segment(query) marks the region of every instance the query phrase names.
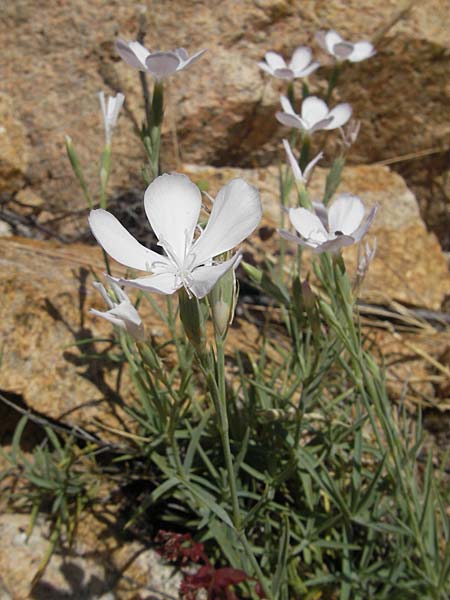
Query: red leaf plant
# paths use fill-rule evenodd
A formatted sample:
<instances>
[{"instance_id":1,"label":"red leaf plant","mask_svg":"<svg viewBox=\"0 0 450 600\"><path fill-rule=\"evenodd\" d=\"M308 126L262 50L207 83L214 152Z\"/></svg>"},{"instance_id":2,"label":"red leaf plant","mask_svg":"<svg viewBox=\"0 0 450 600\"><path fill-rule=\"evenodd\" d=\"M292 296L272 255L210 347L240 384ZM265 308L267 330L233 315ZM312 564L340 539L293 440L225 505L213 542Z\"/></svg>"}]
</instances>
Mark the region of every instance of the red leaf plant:
<instances>
[{"instance_id":1,"label":"red leaf plant","mask_svg":"<svg viewBox=\"0 0 450 600\"><path fill-rule=\"evenodd\" d=\"M204 545L199 542L195 542L190 535L160 530L155 539L156 542L161 544L160 553L165 559L171 562L177 562L185 567L189 562L197 564L203 563L195 573L187 573L182 570L183 578L180 587L180 595L185 600L196 600L199 590L206 590L208 600L238 600L233 588L237 585L246 581L250 581L254 579L241 570L229 567L217 568L211 564L204 551ZM259 596L263 598L259 583L255 588Z\"/></svg>"}]
</instances>

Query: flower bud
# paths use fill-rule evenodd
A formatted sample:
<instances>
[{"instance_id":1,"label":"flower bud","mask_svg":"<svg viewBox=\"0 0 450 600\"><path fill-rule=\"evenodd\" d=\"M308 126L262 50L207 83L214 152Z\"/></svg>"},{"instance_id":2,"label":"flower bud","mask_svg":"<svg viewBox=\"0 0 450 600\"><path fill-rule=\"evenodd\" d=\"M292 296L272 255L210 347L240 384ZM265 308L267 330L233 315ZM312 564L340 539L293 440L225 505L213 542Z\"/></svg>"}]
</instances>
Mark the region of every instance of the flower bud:
<instances>
[{"instance_id":1,"label":"flower bud","mask_svg":"<svg viewBox=\"0 0 450 600\"><path fill-rule=\"evenodd\" d=\"M206 323L205 308L195 296L189 296L183 287L178 292L180 316L185 332L189 340L193 345L198 353L203 354L206 344Z\"/></svg>"},{"instance_id":2,"label":"flower bud","mask_svg":"<svg viewBox=\"0 0 450 600\"><path fill-rule=\"evenodd\" d=\"M237 283L234 269L231 269L221 277L209 294L208 297L215 334L224 339L233 320L237 299Z\"/></svg>"}]
</instances>

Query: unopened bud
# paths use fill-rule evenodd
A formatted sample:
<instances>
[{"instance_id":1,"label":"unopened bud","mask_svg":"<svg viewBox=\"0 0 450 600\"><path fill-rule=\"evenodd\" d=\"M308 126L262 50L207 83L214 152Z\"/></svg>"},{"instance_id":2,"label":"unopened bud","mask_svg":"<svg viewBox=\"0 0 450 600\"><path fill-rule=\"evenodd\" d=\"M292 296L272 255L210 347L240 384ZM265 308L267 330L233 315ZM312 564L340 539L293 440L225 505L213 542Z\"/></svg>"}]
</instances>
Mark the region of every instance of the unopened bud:
<instances>
[{"instance_id":1,"label":"unopened bud","mask_svg":"<svg viewBox=\"0 0 450 600\"><path fill-rule=\"evenodd\" d=\"M181 288L178 293L180 316L186 335L195 348L199 353L203 353L206 345L206 319L204 311L204 307L198 299L194 296L189 297L185 289Z\"/></svg>"},{"instance_id":2,"label":"unopened bud","mask_svg":"<svg viewBox=\"0 0 450 600\"><path fill-rule=\"evenodd\" d=\"M69 159L74 173L78 180L88 205L92 210L93 204L83 173L82 168L73 144L72 140L70 136L66 135L65 140L67 154Z\"/></svg>"},{"instance_id":3,"label":"unopened bud","mask_svg":"<svg viewBox=\"0 0 450 600\"><path fill-rule=\"evenodd\" d=\"M307 310L312 310L315 306L315 296L308 281L306 279L301 285L302 297L304 305Z\"/></svg>"},{"instance_id":4,"label":"unopened bud","mask_svg":"<svg viewBox=\"0 0 450 600\"><path fill-rule=\"evenodd\" d=\"M231 269L221 277L209 294L208 296L215 333L223 339L226 337L229 327L233 321L237 298L237 283L234 269Z\"/></svg>"}]
</instances>

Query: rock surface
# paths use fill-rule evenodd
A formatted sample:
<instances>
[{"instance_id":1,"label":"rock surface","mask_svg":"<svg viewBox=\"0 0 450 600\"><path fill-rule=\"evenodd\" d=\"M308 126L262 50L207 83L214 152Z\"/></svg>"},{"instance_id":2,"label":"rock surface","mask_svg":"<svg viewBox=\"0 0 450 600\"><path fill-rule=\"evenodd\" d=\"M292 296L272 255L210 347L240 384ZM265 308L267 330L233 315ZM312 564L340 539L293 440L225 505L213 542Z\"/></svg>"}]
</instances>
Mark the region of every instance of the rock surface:
<instances>
[{"instance_id":1,"label":"rock surface","mask_svg":"<svg viewBox=\"0 0 450 600\"><path fill-rule=\"evenodd\" d=\"M27 171L30 151L24 125L17 118L18 111L12 99L4 93L0 93L0 195L5 193L19 190L24 184Z\"/></svg>"},{"instance_id":2,"label":"rock surface","mask_svg":"<svg viewBox=\"0 0 450 600\"><path fill-rule=\"evenodd\" d=\"M105 309L103 301L92 285L91 268L100 274L105 270L99 249L79 244L68 246L47 242L15 238L0 239L0 292L4 301L0 304L1 346L5 348L0 375L0 390L22 397L23 405L49 417L85 427L90 431L98 431L102 438L109 438L99 423L121 430L131 422L124 410L124 398L129 405L136 401L126 369L119 377L118 366L105 355L108 344L76 344L96 336L108 339L112 329L109 323L88 313L89 308ZM140 311L148 336L157 341L168 334L164 324L147 303L142 301ZM255 350L259 331L249 324L245 327L233 329L231 347L235 350L242 349ZM153 297L166 311L166 300L160 296ZM123 268L117 267L112 274L123 275ZM101 354L102 361L93 360L91 356ZM11 434L13 423L4 434Z\"/></svg>"},{"instance_id":3,"label":"rock surface","mask_svg":"<svg viewBox=\"0 0 450 600\"><path fill-rule=\"evenodd\" d=\"M0 533L2 541L0 549L0 562L4 592L0 586L0 600L25 600L29 598L40 600L60 600L67 597L76 600L141 600L152 597L176 598L179 579L171 567L164 565L156 552L148 549L138 542L127 542L117 543L117 536L107 526L87 515L81 520L79 535L70 553L54 553L40 581L32 588L32 580L48 548L48 526L39 519L28 541L25 536L29 523L29 516L24 514L5 514L0 515Z\"/></svg>"},{"instance_id":4,"label":"rock surface","mask_svg":"<svg viewBox=\"0 0 450 600\"><path fill-rule=\"evenodd\" d=\"M255 64L269 48L289 55L298 44L311 44L325 66L310 78L313 87L329 75L329 59L320 52L312 39L319 28L335 28L350 39L377 38L378 54L370 60L347 67L335 100L344 99L353 104L355 117L364 121L361 136L351 155L354 162L366 163L447 146L450 129L449 76L449 14L446 0L415 3L397 24L391 23L408 3L391 0L376 5L370 0L343 2L339 0L297 3L290 0L253 0L240 4L227 0L218 4L205 1L190 3L169 0L163 3L150 0L139 6L132 2L74 0L69 7L52 0L43 0L37 12L31 0L19 0L6 4L0 17L0 30L5 50L0 58L2 87L14 106L13 118L24 130L31 150L26 168L26 185L46 202L49 226L60 232L82 233L84 222L68 218L52 223L52 217L83 208L84 202L65 156L64 134L72 135L94 196L98 187L98 161L104 139L96 94L101 89L111 92L122 90L126 95L126 108L120 118L114 141L114 166L110 190L114 199L126 189L142 186L140 170L144 155L134 133L143 116L137 74L117 57L113 45L115 38L136 39L141 6L147 7L146 43L153 49L184 46L192 51L204 47L210 50L195 66L169 80L163 160L168 168L177 166L177 136L183 161L205 164L242 166L267 165L275 161L284 130L273 117L283 85L267 78ZM416 172L428 164L420 179L424 183L432 161L435 165L445 155L439 154L413 162ZM8 189L13 192L23 185L22 177L8 179Z\"/></svg>"}]
</instances>

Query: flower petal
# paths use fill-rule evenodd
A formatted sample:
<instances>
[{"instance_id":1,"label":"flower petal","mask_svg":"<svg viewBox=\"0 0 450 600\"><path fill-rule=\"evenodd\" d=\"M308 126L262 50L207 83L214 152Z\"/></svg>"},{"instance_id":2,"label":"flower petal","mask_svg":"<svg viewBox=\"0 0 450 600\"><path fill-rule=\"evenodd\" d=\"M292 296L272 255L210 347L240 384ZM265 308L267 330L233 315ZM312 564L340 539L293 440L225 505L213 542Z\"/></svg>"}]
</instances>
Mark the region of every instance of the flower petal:
<instances>
[{"instance_id":1,"label":"flower petal","mask_svg":"<svg viewBox=\"0 0 450 600\"><path fill-rule=\"evenodd\" d=\"M340 103L329 112L328 116L334 117L330 124L325 127L325 129L334 129L343 126L350 118L352 114L352 108L350 104L346 103Z\"/></svg>"},{"instance_id":2,"label":"flower petal","mask_svg":"<svg viewBox=\"0 0 450 600\"><path fill-rule=\"evenodd\" d=\"M304 182L304 178L298 163L293 153L290 145L287 139L283 139L282 142L291 168L295 179L299 181Z\"/></svg>"},{"instance_id":3,"label":"flower petal","mask_svg":"<svg viewBox=\"0 0 450 600\"><path fill-rule=\"evenodd\" d=\"M187 68L192 64L198 60L207 50L208 49L202 49L194 54L189 58L183 59L182 65L179 66L177 70L179 70Z\"/></svg>"},{"instance_id":4,"label":"flower petal","mask_svg":"<svg viewBox=\"0 0 450 600\"><path fill-rule=\"evenodd\" d=\"M329 51L328 50L326 43L326 34L327 32L323 30L320 30L316 32L315 37L316 41L325 51Z\"/></svg>"},{"instance_id":5,"label":"flower petal","mask_svg":"<svg viewBox=\"0 0 450 600\"><path fill-rule=\"evenodd\" d=\"M307 126L306 124L299 116L295 115L288 114L280 111L275 114L276 119L282 124L289 127L294 128L306 130Z\"/></svg>"},{"instance_id":6,"label":"flower petal","mask_svg":"<svg viewBox=\"0 0 450 600\"><path fill-rule=\"evenodd\" d=\"M323 152L319 152L314 159L313 159L309 162L305 168L304 173L304 178L307 182L308 181L315 167L319 161L323 158L324 154Z\"/></svg>"},{"instance_id":7,"label":"flower petal","mask_svg":"<svg viewBox=\"0 0 450 600\"><path fill-rule=\"evenodd\" d=\"M308 65L308 66L301 70L294 70L294 73L296 77L306 77L316 70L320 67L320 63L318 62L313 62Z\"/></svg>"},{"instance_id":8,"label":"flower petal","mask_svg":"<svg viewBox=\"0 0 450 600\"><path fill-rule=\"evenodd\" d=\"M289 217L292 224L295 228L311 245L315 246L325 241L330 237L322 222L317 215L304 208L300 207L301 208L293 208L289 209Z\"/></svg>"},{"instance_id":9,"label":"flower petal","mask_svg":"<svg viewBox=\"0 0 450 600\"><path fill-rule=\"evenodd\" d=\"M340 35L334 30L329 30L324 36L326 48L330 54L335 55L334 50L334 46L344 41Z\"/></svg>"},{"instance_id":10,"label":"flower petal","mask_svg":"<svg viewBox=\"0 0 450 600\"><path fill-rule=\"evenodd\" d=\"M90 308L88 312L94 315L104 319L110 322L116 326L123 328L125 328L125 324L124 324L123 320L111 314L110 313L109 311L105 312L100 311L96 309L95 309Z\"/></svg>"},{"instance_id":11,"label":"flower petal","mask_svg":"<svg viewBox=\"0 0 450 600\"><path fill-rule=\"evenodd\" d=\"M301 71L307 67L311 61L312 56L312 52L310 48L305 46L301 46L296 48L292 56L291 60L289 64L289 68L295 71Z\"/></svg>"},{"instance_id":12,"label":"flower petal","mask_svg":"<svg viewBox=\"0 0 450 600\"><path fill-rule=\"evenodd\" d=\"M152 228L161 244L170 255L175 254L175 261L181 267L192 242L201 207L201 193L197 186L185 175L173 173L160 175L148 186L144 198L145 211Z\"/></svg>"},{"instance_id":13,"label":"flower petal","mask_svg":"<svg viewBox=\"0 0 450 600\"><path fill-rule=\"evenodd\" d=\"M193 247L191 252L195 257L194 266L202 264L209 259L229 250L241 242L254 231L261 219L262 213L262 208L258 190L240 177L232 180L220 190L214 202L208 224Z\"/></svg>"},{"instance_id":14,"label":"flower petal","mask_svg":"<svg viewBox=\"0 0 450 600\"><path fill-rule=\"evenodd\" d=\"M281 79L290 80L294 79L295 75L293 71L289 68L280 68L274 70L273 75Z\"/></svg>"},{"instance_id":15,"label":"flower petal","mask_svg":"<svg viewBox=\"0 0 450 600\"><path fill-rule=\"evenodd\" d=\"M313 201L312 203L314 212L316 215L321 221L327 231L329 231L328 215L328 211L325 205L321 202L317 201Z\"/></svg>"},{"instance_id":16,"label":"flower petal","mask_svg":"<svg viewBox=\"0 0 450 600\"><path fill-rule=\"evenodd\" d=\"M375 204L370 211L364 223L362 223L353 233L352 235L358 243L364 236L366 234L374 219L378 210L379 206Z\"/></svg>"},{"instance_id":17,"label":"flower petal","mask_svg":"<svg viewBox=\"0 0 450 600\"><path fill-rule=\"evenodd\" d=\"M265 59L270 68L274 70L279 69L286 68L286 63L282 56L280 54L273 52L267 52L265 55Z\"/></svg>"},{"instance_id":18,"label":"flower petal","mask_svg":"<svg viewBox=\"0 0 450 600\"><path fill-rule=\"evenodd\" d=\"M181 63L180 57L174 52L155 52L147 56L145 63L146 68L156 79L161 79L175 73Z\"/></svg>"},{"instance_id":19,"label":"flower petal","mask_svg":"<svg viewBox=\"0 0 450 600\"><path fill-rule=\"evenodd\" d=\"M258 66L267 73L271 75L275 74L274 73L273 69L272 69L263 61L261 61L257 63Z\"/></svg>"},{"instance_id":20,"label":"flower petal","mask_svg":"<svg viewBox=\"0 0 450 600\"><path fill-rule=\"evenodd\" d=\"M335 235L336 231L346 235L352 235L360 225L364 217L365 210L364 205L358 197L351 194L341 194L333 202L328 211L330 233Z\"/></svg>"},{"instance_id":21,"label":"flower petal","mask_svg":"<svg viewBox=\"0 0 450 600\"><path fill-rule=\"evenodd\" d=\"M129 64L133 68L145 71L146 68L145 63L146 58L150 55L149 51L137 41L126 42L121 39L117 39L115 46L117 51L123 60Z\"/></svg>"},{"instance_id":22,"label":"flower petal","mask_svg":"<svg viewBox=\"0 0 450 600\"><path fill-rule=\"evenodd\" d=\"M329 110L327 105L324 101L319 98L315 96L308 96L302 103L301 112L301 116L304 121L308 124L308 128L312 127L313 125L322 120L327 118Z\"/></svg>"},{"instance_id":23,"label":"flower petal","mask_svg":"<svg viewBox=\"0 0 450 600\"><path fill-rule=\"evenodd\" d=\"M215 265L201 266L196 268L190 275L189 290L199 299L205 297L213 288L218 281L225 273L238 264L242 256L242 255L238 253L228 260Z\"/></svg>"},{"instance_id":24,"label":"flower petal","mask_svg":"<svg viewBox=\"0 0 450 600\"><path fill-rule=\"evenodd\" d=\"M329 125L333 123L333 116L332 118L331 116L316 122L313 126L309 128L309 133L313 133L319 130L326 129L327 129Z\"/></svg>"},{"instance_id":25,"label":"flower petal","mask_svg":"<svg viewBox=\"0 0 450 600\"><path fill-rule=\"evenodd\" d=\"M181 281L174 272L166 271L158 274L130 280L132 279L125 279L121 278L117 280L120 284L127 286L161 294L169 295L172 294L179 289L182 285Z\"/></svg>"},{"instance_id":26,"label":"flower petal","mask_svg":"<svg viewBox=\"0 0 450 600\"><path fill-rule=\"evenodd\" d=\"M348 60L352 62L358 62L366 59L374 55L376 52L373 46L370 42L366 41L361 41L354 44L352 53L348 56Z\"/></svg>"},{"instance_id":27,"label":"flower petal","mask_svg":"<svg viewBox=\"0 0 450 600\"><path fill-rule=\"evenodd\" d=\"M354 45L349 42L342 41L334 45L333 49L333 53L338 59L343 60L348 59L352 53L354 49Z\"/></svg>"},{"instance_id":28,"label":"flower petal","mask_svg":"<svg viewBox=\"0 0 450 600\"><path fill-rule=\"evenodd\" d=\"M316 248L315 244L308 243L308 242L286 230L280 229L279 232L280 236L289 241L295 242L296 243L304 247L311 248Z\"/></svg>"},{"instance_id":29,"label":"flower petal","mask_svg":"<svg viewBox=\"0 0 450 600\"><path fill-rule=\"evenodd\" d=\"M295 112L289 99L285 96L280 96L280 101L282 108L283 112L284 112L289 115L297 116Z\"/></svg>"},{"instance_id":30,"label":"flower petal","mask_svg":"<svg viewBox=\"0 0 450 600\"><path fill-rule=\"evenodd\" d=\"M319 254L323 252L328 251L333 253L337 252L344 247L351 245L355 243L355 239L350 236L342 235L332 240L327 241L317 246L313 251L314 253Z\"/></svg>"},{"instance_id":31,"label":"flower petal","mask_svg":"<svg viewBox=\"0 0 450 600\"><path fill-rule=\"evenodd\" d=\"M91 210L89 218L89 223L92 232L97 241L110 256L119 263L132 268L144 271L148 271L152 269L152 264L156 262L168 263L168 259L145 247L136 240L122 225L112 214L102 209Z\"/></svg>"},{"instance_id":32,"label":"flower petal","mask_svg":"<svg viewBox=\"0 0 450 600\"><path fill-rule=\"evenodd\" d=\"M173 51L179 56L179 57L183 62L188 60L189 59L189 55L186 49L184 48L178 48Z\"/></svg>"}]
</instances>

